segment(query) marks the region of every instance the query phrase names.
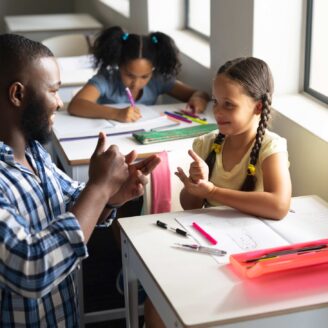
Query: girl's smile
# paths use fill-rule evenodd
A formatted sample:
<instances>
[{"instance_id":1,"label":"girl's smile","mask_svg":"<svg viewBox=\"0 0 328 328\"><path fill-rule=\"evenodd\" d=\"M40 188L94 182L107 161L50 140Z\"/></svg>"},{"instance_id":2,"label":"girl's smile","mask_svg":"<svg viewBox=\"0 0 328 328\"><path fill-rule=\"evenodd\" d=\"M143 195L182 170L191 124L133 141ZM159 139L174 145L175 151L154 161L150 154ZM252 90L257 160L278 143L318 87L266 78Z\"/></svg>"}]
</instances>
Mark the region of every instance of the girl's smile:
<instances>
[{"instance_id":1,"label":"girl's smile","mask_svg":"<svg viewBox=\"0 0 328 328\"><path fill-rule=\"evenodd\" d=\"M220 74L215 77L213 88L213 110L220 132L225 135L237 135L252 132L250 133L255 135L258 124L261 111L257 109L257 102L253 100L250 96L246 94L242 86L236 81L229 78L224 74Z\"/></svg>"}]
</instances>

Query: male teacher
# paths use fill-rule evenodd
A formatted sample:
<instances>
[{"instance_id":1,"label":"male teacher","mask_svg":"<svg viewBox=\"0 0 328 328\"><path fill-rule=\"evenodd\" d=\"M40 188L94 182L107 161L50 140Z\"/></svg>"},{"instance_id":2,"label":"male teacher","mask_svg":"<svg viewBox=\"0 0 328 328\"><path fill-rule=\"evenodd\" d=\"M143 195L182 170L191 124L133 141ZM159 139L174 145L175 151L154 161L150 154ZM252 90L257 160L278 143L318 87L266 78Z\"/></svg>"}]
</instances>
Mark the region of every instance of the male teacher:
<instances>
[{"instance_id":1,"label":"male teacher","mask_svg":"<svg viewBox=\"0 0 328 328\"><path fill-rule=\"evenodd\" d=\"M72 180L55 166L42 146L49 138L56 111L63 105L58 93L60 85L60 76L57 62L50 50L41 44L14 34L2 34L0 38L0 110L1 114L0 127L0 327L79 327L78 299L73 274L79 264L87 255L86 244L97 222L109 217L113 208L143 194L147 174L153 170L159 162L159 157L153 156L137 165L131 164L137 155L134 151L124 157L115 146L106 147L105 135L100 133L96 148L91 158L89 172L89 181L84 185Z\"/></svg>"}]
</instances>

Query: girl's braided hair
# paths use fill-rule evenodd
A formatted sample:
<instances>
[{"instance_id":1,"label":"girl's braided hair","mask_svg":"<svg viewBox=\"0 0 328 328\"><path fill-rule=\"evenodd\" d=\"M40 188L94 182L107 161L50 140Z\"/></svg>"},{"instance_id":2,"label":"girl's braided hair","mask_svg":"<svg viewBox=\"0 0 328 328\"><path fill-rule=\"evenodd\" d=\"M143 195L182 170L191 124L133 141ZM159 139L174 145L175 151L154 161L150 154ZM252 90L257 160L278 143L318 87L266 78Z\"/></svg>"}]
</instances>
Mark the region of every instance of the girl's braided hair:
<instances>
[{"instance_id":1,"label":"girl's braided hair","mask_svg":"<svg viewBox=\"0 0 328 328\"><path fill-rule=\"evenodd\" d=\"M166 77L176 76L179 72L181 65L179 58L179 51L174 42L169 36L161 32L154 32L147 35L130 34L125 32L121 27L115 26L102 31L97 38L92 48L92 52L95 58L95 68L105 69L109 67L115 67L123 65L132 60L139 59L146 59L150 61L158 73Z\"/></svg>"},{"instance_id":2,"label":"girl's braided hair","mask_svg":"<svg viewBox=\"0 0 328 328\"><path fill-rule=\"evenodd\" d=\"M269 121L271 108L271 99L273 91L273 80L271 72L267 64L262 60L252 57L246 57L242 58L238 58L227 62L219 68L217 74L223 74L232 80L240 84L248 95L256 101L262 101L262 110L260 120L255 139L255 142L250 154L250 159L247 171L247 175L240 189L242 191L254 191L256 184L256 172L255 168L258 158L263 138ZM217 153L221 151L221 146L225 137L223 134L219 133L215 139L211 151L206 159L206 162L209 167L209 178L211 177Z\"/></svg>"}]
</instances>

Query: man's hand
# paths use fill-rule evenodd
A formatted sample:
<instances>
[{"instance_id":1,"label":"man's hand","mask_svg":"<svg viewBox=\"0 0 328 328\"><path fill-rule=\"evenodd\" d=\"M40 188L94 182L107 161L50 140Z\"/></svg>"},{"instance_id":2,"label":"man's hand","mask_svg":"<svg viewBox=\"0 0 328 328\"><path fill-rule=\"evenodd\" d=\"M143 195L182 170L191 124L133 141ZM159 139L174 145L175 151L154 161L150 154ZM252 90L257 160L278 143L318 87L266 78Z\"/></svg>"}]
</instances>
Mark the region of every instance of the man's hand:
<instances>
[{"instance_id":1,"label":"man's hand","mask_svg":"<svg viewBox=\"0 0 328 328\"><path fill-rule=\"evenodd\" d=\"M105 142L106 138L105 134L101 132L99 135L98 142L95 150L91 158L89 168L89 180L88 184L96 185L99 190L103 192L107 192L108 196L109 197L117 192L129 177L128 163L126 163L125 157L120 153L116 145L112 145L106 149L105 146Z\"/></svg>"},{"instance_id":2,"label":"man's hand","mask_svg":"<svg viewBox=\"0 0 328 328\"><path fill-rule=\"evenodd\" d=\"M129 175L125 183L121 187L116 194L111 197L108 202L113 205L121 205L130 200L143 195L144 191L144 187L148 182L146 175L152 172L160 162L160 158L156 155L152 155L145 159L136 163L133 163L137 156L136 152L132 151L125 157L125 161L129 168Z\"/></svg>"},{"instance_id":3,"label":"man's hand","mask_svg":"<svg viewBox=\"0 0 328 328\"><path fill-rule=\"evenodd\" d=\"M151 173L157 166L160 162L161 160L159 156L155 154L143 159L145 160L137 161L136 163L132 164L136 169L141 171L143 173L141 174L147 175ZM131 152L126 156L127 160L127 162L131 163L134 162L130 159L129 158L130 156L136 156L136 154L134 155L132 154L135 152Z\"/></svg>"}]
</instances>

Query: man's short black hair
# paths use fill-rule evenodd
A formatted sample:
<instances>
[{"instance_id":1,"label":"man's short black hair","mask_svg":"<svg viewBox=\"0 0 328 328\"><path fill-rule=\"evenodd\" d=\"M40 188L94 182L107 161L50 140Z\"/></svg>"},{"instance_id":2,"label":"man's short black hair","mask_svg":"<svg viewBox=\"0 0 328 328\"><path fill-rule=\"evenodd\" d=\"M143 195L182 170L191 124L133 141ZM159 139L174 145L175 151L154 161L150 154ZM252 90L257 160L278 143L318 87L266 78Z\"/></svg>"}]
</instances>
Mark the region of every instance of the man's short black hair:
<instances>
[{"instance_id":1,"label":"man's short black hair","mask_svg":"<svg viewBox=\"0 0 328 328\"><path fill-rule=\"evenodd\" d=\"M0 34L0 82L11 83L17 80L21 80L19 78L26 67L28 67L36 60L43 57L53 57L53 54L46 46L39 42L33 41L29 39L19 35L13 34Z\"/></svg>"}]
</instances>

